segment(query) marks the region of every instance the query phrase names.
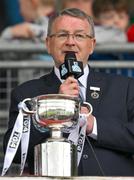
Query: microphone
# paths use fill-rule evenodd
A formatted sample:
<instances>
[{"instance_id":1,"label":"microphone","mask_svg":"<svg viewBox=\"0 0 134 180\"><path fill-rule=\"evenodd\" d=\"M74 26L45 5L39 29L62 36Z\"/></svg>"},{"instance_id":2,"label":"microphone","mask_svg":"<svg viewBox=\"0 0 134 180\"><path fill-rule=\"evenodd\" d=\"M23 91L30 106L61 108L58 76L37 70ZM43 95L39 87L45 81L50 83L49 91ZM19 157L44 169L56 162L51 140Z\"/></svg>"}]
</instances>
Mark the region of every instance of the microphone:
<instances>
[{"instance_id":1,"label":"microphone","mask_svg":"<svg viewBox=\"0 0 134 180\"><path fill-rule=\"evenodd\" d=\"M77 79L81 76L83 75L83 63L81 61L77 61L77 59L74 51L68 51L65 55L65 60L63 64L62 63L60 67L59 67L61 79L65 79L70 76L72 76L76 79Z\"/></svg>"}]
</instances>

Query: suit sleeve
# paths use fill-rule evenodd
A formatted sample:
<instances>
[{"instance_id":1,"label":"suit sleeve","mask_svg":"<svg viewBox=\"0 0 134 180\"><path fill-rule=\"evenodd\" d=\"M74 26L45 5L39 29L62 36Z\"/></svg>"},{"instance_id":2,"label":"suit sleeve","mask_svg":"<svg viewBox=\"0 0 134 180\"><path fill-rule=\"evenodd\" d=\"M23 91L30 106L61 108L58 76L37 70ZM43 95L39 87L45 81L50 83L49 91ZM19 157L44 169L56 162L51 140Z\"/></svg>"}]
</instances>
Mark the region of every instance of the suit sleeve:
<instances>
[{"instance_id":1,"label":"suit sleeve","mask_svg":"<svg viewBox=\"0 0 134 180\"><path fill-rule=\"evenodd\" d=\"M113 101L115 104L110 108L115 110L110 110L112 114L106 115L107 107L105 107L105 111L105 112L101 114L101 113L96 117L97 121L98 134L96 144L97 146L101 146L105 148L122 151L123 152L134 153L134 80L129 78L129 82L126 88L124 84L120 87L119 92L115 92L113 91ZM114 93L116 94L118 93L118 95L114 96ZM111 91L111 95L112 97L112 93Z\"/></svg>"}]
</instances>

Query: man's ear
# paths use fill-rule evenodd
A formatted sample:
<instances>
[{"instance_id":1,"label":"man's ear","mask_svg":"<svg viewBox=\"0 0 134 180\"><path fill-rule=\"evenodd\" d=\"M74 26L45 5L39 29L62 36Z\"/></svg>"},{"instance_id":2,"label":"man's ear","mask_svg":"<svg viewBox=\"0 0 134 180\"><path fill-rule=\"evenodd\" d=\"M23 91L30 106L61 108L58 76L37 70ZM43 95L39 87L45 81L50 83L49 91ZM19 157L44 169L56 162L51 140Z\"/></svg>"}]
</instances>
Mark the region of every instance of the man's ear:
<instances>
[{"instance_id":1,"label":"man's ear","mask_svg":"<svg viewBox=\"0 0 134 180\"><path fill-rule=\"evenodd\" d=\"M91 44L90 49L90 53L91 55L94 51L96 44L96 40L97 39L93 38Z\"/></svg>"},{"instance_id":2,"label":"man's ear","mask_svg":"<svg viewBox=\"0 0 134 180\"><path fill-rule=\"evenodd\" d=\"M46 37L45 43L46 45L47 51L50 55L50 44L49 39L50 38Z\"/></svg>"}]
</instances>

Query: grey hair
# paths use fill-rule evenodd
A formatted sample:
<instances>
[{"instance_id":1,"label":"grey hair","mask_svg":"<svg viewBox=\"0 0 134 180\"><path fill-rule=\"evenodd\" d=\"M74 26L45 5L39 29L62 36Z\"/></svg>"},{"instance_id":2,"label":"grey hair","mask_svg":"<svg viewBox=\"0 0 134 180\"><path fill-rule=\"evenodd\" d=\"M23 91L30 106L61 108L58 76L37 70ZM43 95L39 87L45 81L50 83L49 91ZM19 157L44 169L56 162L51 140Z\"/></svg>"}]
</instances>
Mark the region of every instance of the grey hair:
<instances>
[{"instance_id":1,"label":"grey hair","mask_svg":"<svg viewBox=\"0 0 134 180\"><path fill-rule=\"evenodd\" d=\"M90 34L93 39L95 37L94 24L93 19L92 17L87 15L87 14L79 9L75 8L67 8L69 9L65 9L58 13L56 13L50 17L48 25L48 30L47 35L49 36L51 35L52 27L53 23L58 17L66 15L73 17L79 18L82 19L86 19L88 21L90 28Z\"/></svg>"}]
</instances>

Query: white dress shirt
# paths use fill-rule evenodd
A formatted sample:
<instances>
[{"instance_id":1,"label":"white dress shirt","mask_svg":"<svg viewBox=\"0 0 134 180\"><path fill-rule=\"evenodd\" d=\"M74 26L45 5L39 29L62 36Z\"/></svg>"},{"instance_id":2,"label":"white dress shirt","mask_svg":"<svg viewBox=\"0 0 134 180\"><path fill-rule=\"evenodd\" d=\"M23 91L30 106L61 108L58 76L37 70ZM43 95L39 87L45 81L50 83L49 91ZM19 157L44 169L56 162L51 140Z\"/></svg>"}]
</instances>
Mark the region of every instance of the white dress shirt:
<instances>
[{"instance_id":1,"label":"white dress shirt","mask_svg":"<svg viewBox=\"0 0 134 180\"><path fill-rule=\"evenodd\" d=\"M84 101L86 100L86 94L87 84L87 80L89 72L89 68L87 64L84 68L84 74L78 79L82 86L80 87L81 89L81 91L83 95ZM92 133L91 133L87 135L93 138L93 139L97 139L97 124L95 116L94 118L94 122L93 129ZM54 71L56 75L63 84L64 80L62 78L61 80L59 69L56 67L54 67Z\"/></svg>"}]
</instances>

